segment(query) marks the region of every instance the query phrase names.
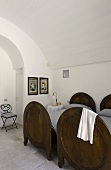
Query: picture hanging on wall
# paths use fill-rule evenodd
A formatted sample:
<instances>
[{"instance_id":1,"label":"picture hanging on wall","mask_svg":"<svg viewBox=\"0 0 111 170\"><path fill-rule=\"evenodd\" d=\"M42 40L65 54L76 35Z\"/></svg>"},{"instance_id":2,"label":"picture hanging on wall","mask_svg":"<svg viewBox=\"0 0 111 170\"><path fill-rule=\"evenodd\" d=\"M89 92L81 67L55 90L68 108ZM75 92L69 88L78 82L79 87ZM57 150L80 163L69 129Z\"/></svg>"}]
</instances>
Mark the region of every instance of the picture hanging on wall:
<instances>
[{"instance_id":1,"label":"picture hanging on wall","mask_svg":"<svg viewBox=\"0 0 111 170\"><path fill-rule=\"evenodd\" d=\"M48 78L41 78L39 79L40 89L40 94L48 94Z\"/></svg>"},{"instance_id":2,"label":"picture hanging on wall","mask_svg":"<svg viewBox=\"0 0 111 170\"><path fill-rule=\"evenodd\" d=\"M38 93L38 78L36 77L28 77L28 95L37 95Z\"/></svg>"}]
</instances>

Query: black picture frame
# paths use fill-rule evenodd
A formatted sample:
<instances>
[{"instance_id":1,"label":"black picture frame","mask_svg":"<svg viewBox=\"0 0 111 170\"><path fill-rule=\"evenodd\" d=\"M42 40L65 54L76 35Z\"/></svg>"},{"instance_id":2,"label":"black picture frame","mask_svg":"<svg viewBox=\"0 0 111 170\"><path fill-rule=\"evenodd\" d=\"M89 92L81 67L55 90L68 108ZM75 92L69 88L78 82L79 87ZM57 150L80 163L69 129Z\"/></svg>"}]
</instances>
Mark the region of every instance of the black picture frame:
<instances>
[{"instance_id":1,"label":"black picture frame","mask_svg":"<svg viewBox=\"0 0 111 170\"><path fill-rule=\"evenodd\" d=\"M28 95L38 95L38 78L36 77L28 77Z\"/></svg>"},{"instance_id":2,"label":"black picture frame","mask_svg":"<svg viewBox=\"0 0 111 170\"><path fill-rule=\"evenodd\" d=\"M48 78L46 78L40 77L39 80L39 86L40 94L48 94L49 92L49 87Z\"/></svg>"}]
</instances>

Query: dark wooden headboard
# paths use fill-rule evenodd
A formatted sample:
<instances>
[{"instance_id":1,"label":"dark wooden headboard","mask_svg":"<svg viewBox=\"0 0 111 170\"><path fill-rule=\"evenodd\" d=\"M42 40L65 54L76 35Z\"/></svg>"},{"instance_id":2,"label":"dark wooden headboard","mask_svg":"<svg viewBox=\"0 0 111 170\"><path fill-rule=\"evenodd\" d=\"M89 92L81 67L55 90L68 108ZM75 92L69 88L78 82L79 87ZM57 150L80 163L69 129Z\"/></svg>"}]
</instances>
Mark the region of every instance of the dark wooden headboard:
<instances>
[{"instance_id":1,"label":"dark wooden headboard","mask_svg":"<svg viewBox=\"0 0 111 170\"><path fill-rule=\"evenodd\" d=\"M100 104L100 110L107 109L111 109L111 94L109 95L108 95L104 98L102 100Z\"/></svg>"},{"instance_id":2,"label":"dark wooden headboard","mask_svg":"<svg viewBox=\"0 0 111 170\"><path fill-rule=\"evenodd\" d=\"M95 102L94 101L92 97L85 93L81 92L75 94L71 97L70 102L70 104L76 103L74 104L81 104L85 105L89 107L94 111L96 112Z\"/></svg>"}]
</instances>

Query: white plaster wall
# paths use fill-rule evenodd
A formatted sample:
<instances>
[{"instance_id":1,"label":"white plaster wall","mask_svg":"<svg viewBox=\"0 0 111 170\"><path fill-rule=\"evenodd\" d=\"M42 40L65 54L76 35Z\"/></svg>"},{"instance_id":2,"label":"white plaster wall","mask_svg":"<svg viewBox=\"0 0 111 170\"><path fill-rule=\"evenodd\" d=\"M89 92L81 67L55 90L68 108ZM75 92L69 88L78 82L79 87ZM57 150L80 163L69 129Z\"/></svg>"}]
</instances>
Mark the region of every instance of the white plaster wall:
<instances>
[{"instance_id":1,"label":"white plaster wall","mask_svg":"<svg viewBox=\"0 0 111 170\"><path fill-rule=\"evenodd\" d=\"M6 103L8 103L12 105L13 113L17 112L16 111L16 107L15 109L16 103L16 99L15 101L16 95L16 88L15 84L16 80L16 73L14 69L13 71L12 64L9 57L4 50L0 48L0 105ZM2 122L0 118L0 127L2 124ZM7 99L7 101L4 101L4 99Z\"/></svg>"},{"instance_id":2,"label":"white plaster wall","mask_svg":"<svg viewBox=\"0 0 111 170\"><path fill-rule=\"evenodd\" d=\"M53 91L56 91L58 95L58 100L62 102L64 105L68 104L67 100L70 100L70 97L74 94L78 92L85 92L89 94L95 100L96 104L97 112L99 111L99 106L101 101L106 95L111 94L111 62L104 62L102 63L93 64L67 68L69 69L69 78L61 78L63 77L62 73L62 69L53 70L53 80L52 78L53 86Z\"/></svg>"},{"instance_id":3,"label":"white plaster wall","mask_svg":"<svg viewBox=\"0 0 111 170\"><path fill-rule=\"evenodd\" d=\"M32 101L33 100L41 102L44 106L47 106L50 102L50 92L52 95L51 90L51 71L49 67L47 67L47 62L44 56L39 48L31 38L21 30L17 27L11 23L6 20L5 20L2 18L0 18L0 35L1 35L7 38L17 47L21 54L23 58L24 66L24 74L23 91L24 91L23 98L23 111L28 102ZM28 82L27 80L28 76L44 77L48 77L49 79L49 94L44 95L40 95L34 96L36 95L28 96ZM17 63L17 60L16 61Z\"/></svg>"},{"instance_id":4,"label":"white plaster wall","mask_svg":"<svg viewBox=\"0 0 111 170\"><path fill-rule=\"evenodd\" d=\"M6 51L12 63L13 69L18 69L23 68L23 62L22 57L19 50L17 48L10 40L5 37L1 35L0 36L0 45L3 50Z\"/></svg>"}]
</instances>

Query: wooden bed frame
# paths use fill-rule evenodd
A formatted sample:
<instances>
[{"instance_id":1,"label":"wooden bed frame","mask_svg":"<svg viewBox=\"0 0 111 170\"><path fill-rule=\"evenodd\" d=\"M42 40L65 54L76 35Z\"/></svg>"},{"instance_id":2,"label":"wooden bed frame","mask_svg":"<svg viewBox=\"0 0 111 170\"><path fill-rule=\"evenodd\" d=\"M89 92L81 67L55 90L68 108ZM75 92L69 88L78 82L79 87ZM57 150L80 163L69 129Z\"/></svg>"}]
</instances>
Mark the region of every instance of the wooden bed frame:
<instances>
[{"instance_id":1,"label":"wooden bed frame","mask_svg":"<svg viewBox=\"0 0 111 170\"><path fill-rule=\"evenodd\" d=\"M97 116L95 124L94 133L93 144L91 145L88 140L87 142L77 138L77 135L79 123L82 111L82 108L81 108L75 107L77 108L72 108L65 111L60 117L57 126L57 147L58 157L59 161L58 164L60 168L64 165L64 157L70 164L76 170L109 170L111 167L111 135L105 124L99 116ZM93 99L88 95L83 93L80 93L76 94L71 98L70 103L75 102L79 103L84 104L91 107L94 111L95 109L95 105ZM91 102L92 103L94 104L92 106ZM107 105L108 107L108 104L104 105L106 106ZM111 101L107 103L111 103Z\"/></svg>"},{"instance_id":2,"label":"wooden bed frame","mask_svg":"<svg viewBox=\"0 0 111 170\"><path fill-rule=\"evenodd\" d=\"M51 160L51 152L52 146L56 145L57 143L57 138L56 133L53 128L51 122L49 115L47 111L43 105L35 101L31 101L26 107L24 111L23 131L24 137L24 145L26 146L29 140L32 144L33 145L38 148L44 148L46 151L46 153L48 160ZM90 107L95 111L95 104L92 98L88 95L84 93L78 93L74 95L73 95L70 101L70 103L78 103L78 102L86 105Z\"/></svg>"},{"instance_id":3,"label":"wooden bed frame","mask_svg":"<svg viewBox=\"0 0 111 170\"><path fill-rule=\"evenodd\" d=\"M100 104L100 110L107 109L111 109L111 94L109 95L108 95L104 98L102 100Z\"/></svg>"},{"instance_id":4,"label":"wooden bed frame","mask_svg":"<svg viewBox=\"0 0 111 170\"><path fill-rule=\"evenodd\" d=\"M51 150L52 146L56 143L56 134L52 127L50 118L48 113L44 106L39 103L35 101L31 101L26 107L24 113L23 133L24 135L24 144L26 147L28 140L33 144L31 145L33 145L38 148L44 148L46 151L46 153L48 160L51 160Z\"/></svg>"},{"instance_id":5,"label":"wooden bed frame","mask_svg":"<svg viewBox=\"0 0 111 170\"><path fill-rule=\"evenodd\" d=\"M94 100L93 101L92 97L85 93L81 92L74 94L71 98L69 103L71 104L75 103L76 104L81 104L85 105L89 107L94 111L96 112L96 108Z\"/></svg>"}]
</instances>

